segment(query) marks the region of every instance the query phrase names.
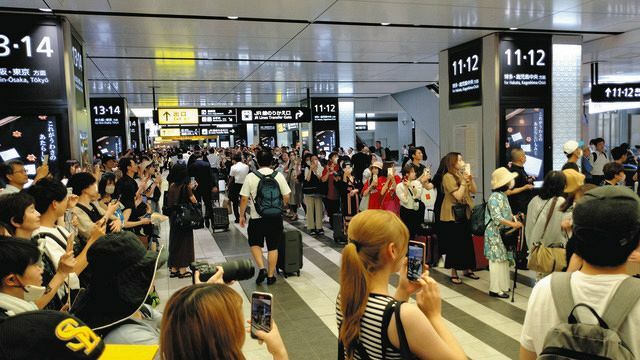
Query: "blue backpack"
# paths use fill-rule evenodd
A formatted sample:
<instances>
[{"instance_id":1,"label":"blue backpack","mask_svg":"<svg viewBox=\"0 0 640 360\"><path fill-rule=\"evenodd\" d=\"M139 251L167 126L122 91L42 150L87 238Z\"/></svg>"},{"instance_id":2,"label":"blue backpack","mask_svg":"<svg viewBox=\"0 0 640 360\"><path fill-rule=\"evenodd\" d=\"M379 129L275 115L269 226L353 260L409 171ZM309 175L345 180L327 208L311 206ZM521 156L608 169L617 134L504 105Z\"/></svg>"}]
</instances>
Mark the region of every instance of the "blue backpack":
<instances>
[{"instance_id":1,"label":"blue backpack","mask_svg":"<svg viewBox=\"0 0 640 360\"><path fill-rule=\"evenodd\" d=\"M278 173L274 171L271 175L264 175L257 171L252 172L260 179L258 185L256 197L254 198L255 209L262 218L267 218L282 217L282 209L284 204L279 184L275 178Z\"/></svg>"}]
</instances>

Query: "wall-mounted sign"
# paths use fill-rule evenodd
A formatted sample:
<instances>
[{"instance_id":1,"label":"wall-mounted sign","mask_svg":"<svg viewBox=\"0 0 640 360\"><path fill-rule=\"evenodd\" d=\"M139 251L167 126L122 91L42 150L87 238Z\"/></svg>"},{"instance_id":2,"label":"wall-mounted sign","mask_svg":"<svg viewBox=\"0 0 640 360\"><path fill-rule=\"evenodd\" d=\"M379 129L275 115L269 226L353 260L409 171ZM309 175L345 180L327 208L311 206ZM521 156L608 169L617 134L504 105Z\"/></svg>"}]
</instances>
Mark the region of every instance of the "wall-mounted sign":
<instances>
[{"instance_id":1,"label":"wall-mounted sign","mask_svg":"<svg viewBox=\"0 0 640 360\"><path fill-rule=\"evenodd\" d=\"M82 46L79 40L78 41L74 35L72 38L72 58L74 70L74 85L76 96L76 104L78 109L83 109L86 107L85 96L84 70L84 66L83 51Z\"/></svg>"},{"instance_id":2,"label":"wall-mounted sign","mask_svg":"<svg viewBox=\"0 0 640 360\"><path fill-rule=\"evenodd\" d=\"M90 104L91 130L94 141L94 154L97 154L117 156L127 145L128 139L136 140L136 134L130 134L131 129L128 121L126 101L124 98L90 98Z\"/></svg>"},{"instance_id":3,"label":"wall-mounted sign","mask_svg":"<svg viewBox=\"0 0 640 360\"><path fill-rule=\"evenodd\" d=\"M66 101L61 30L57 18L51 17L37 17L14 14L1 14L0 22L0 104L16 105L14 103L32 103L36 101L40 103L62 103Z\"/></svg>"},{"instance_id":4,"label":"wall-mounted sign","mask_svg":"<svg viewBox=\"0 0 640 360\"><path fill-rule=\"evenodd\" d=\"M200 115L200 124L223 123L237 123L237 108L202 108L198 110Z\"/></svg>"},{"instance_id":5,"label":"wall-mounted sign","mask_svg":"<svg viewBox=\"0 0 640 360\"><path fill-rule=\"evenodd\" d=\"M626 84L602 84L592 85L591 90L591 102L636 102L640 101L640 83L628 83Z\"/></svg>"},{"instance_id":6,"label":"wall-mounted sign","mask_svg":"<svg viewBox=\"0 0 640 360\"><path fill-rule=\"evenodd\" d=\"M90 109L92 124L99 126L114 125L119 126L120 124L124 124L124 120L126 116L126 111L124 98L91 98L91 104Z\"/></svg>"},{"instance_id":7,"label":"wall-mounted sign","mask_svg":"<svg viewBox=\"0 0 640 360\"><path fill-rule=\"evenodd\" d=\"M310 122L310 113L309 108L299 107L270 107L268 108L237 108L240 112L240 120L244 123L255 123L268 122L273 123L306 122Z\"/></svg>"},{"instance_id":8,"label":"wall-mounted sign","mask_svg":"<svg viewBox=\"0 0 640 360\"><path fill-rule=\"evenodd\" d=\"M476 106L482 103L481 81L482 67L482 39L478 39L461 45L448 50L449 98L449 104L450 108L457 108L469 106Z\"/></svg>"},{"instance_id":9,"label":"wall-mounted sign","mask_svg":"<svg viewBox=\"0 0 640 360\"><path fill-rule=\"evenodd\" d=\"M199 122L198 109L194 108L162 108L158 110L159 124L164 125L194 124L197 125Z\"/></svg>"},{"instance_id":10,"label":"wall-mounted sign","mask_svg":"<svg viewBox=\"0 0 640 360\"><path fill-rule=\"evenodd\" d=\"M551 37L547 35L503 34L500 38L499 52L500 66L500 84L501 98L524 99L530 99L537 100L546 98L551 96L552 55L552 48Z\"/></svg>"},{"instance_id":11,"label":"wall-mounted sign","mask_svg":"<svg viewBox=\"0 0 640 360\"><path fill-rule=\"evenodd\" d=\"M339 118L339 105L338 98L326 98L312 98L311 101L312 107L311 105L312 122L319 122L330 121L337 122Z\"/></svg>"}]
</instances>

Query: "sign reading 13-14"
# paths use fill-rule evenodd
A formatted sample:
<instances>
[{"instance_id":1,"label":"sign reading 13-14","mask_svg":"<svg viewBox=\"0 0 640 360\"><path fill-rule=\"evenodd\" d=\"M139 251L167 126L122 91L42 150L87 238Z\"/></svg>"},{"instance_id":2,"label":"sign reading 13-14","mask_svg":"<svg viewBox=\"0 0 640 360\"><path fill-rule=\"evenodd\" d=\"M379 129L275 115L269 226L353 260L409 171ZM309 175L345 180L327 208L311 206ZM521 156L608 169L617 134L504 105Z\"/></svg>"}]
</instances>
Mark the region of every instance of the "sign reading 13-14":
<instances>
[{"instance_id":1,"label":"sign reading 13-14","mask_svg":"<svg viewBox=\"0 0 640 360\"><path fill-rule=\"evenodd\" d=\"M28 16L13 14L0 15L0 103L31 102L36 99L40 102L59 102L65 100L65 88L63 78L63 74L61 30L57 18Z\"/></svg>"},{"instance_id":2,"label":"sign reading 13-14","mask_svg":"<svg viewBox=\"0 0 640 360\"><path fill-rule=\"evenodd\" d=\"M482 63L481 59L482 51L482 38L456 47L448 50L449 68L449 102L450 108L457 108L467 106L475 106L481 104L481 69Z\"/></svg>"}]
</instances>

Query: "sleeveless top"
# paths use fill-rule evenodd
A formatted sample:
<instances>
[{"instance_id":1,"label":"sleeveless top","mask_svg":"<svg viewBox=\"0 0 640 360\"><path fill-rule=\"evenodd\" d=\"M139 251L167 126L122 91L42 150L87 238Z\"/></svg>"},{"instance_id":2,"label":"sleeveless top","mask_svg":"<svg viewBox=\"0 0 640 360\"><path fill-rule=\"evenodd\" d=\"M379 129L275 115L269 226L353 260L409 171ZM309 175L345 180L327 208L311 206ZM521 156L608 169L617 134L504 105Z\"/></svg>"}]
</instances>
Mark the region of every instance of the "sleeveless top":
<instances>
[{"instance_id":1,"label":"sleeveless top","mask_svg":"<svg viewBox=\"0 0 640 360\"><path fill-rule=\"evenodd\" d=\"M363 346L371 360L380 360L387 359L389 360L402 359L400 350L393 346L389 341L387 333L390 317L384 321L383 316L385 309L389 303L395 301L392 296L371 293L369 295L366 308L360 323L361 327L359 341ZM336 303L336 311L338 328L340 328L343 318L340 306L340 296L338 296ZM360 360L360 355L357 350L354 353L354 358ZM383 352L383 346L387 345ZM346 354L346 345L345 347L345 356Z\"/></svg>"}]
</instances>

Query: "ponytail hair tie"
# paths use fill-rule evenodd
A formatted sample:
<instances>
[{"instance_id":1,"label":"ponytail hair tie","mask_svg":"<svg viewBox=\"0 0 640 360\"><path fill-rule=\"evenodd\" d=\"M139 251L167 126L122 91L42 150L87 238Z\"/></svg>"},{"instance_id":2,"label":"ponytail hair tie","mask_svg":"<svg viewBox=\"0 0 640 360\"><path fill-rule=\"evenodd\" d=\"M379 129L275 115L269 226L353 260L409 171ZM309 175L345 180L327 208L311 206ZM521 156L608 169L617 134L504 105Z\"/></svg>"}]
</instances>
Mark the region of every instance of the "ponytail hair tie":
<instances>
[{"instance_id":1,"label":"ponytail hair tie","mask_svg":"<svg viewBox=\"0 0 640 360\"><path fill-rule=\"evenodd\" d=\"M351 243L356 246L356 251L359 252L362 246L360 243L354 240L350 240L350 244Z\"/></svg>"}]
</instances>

